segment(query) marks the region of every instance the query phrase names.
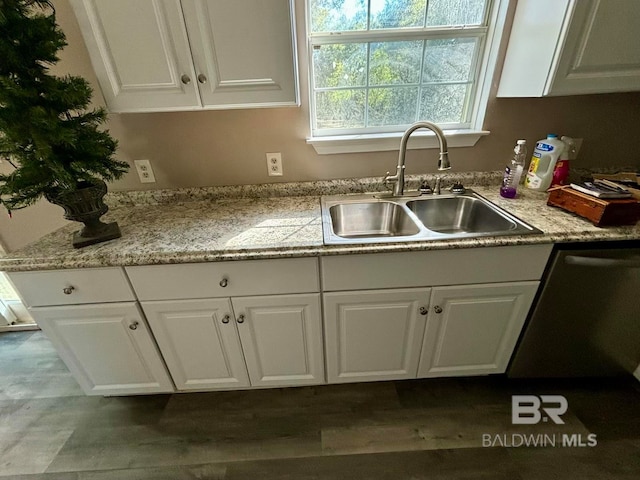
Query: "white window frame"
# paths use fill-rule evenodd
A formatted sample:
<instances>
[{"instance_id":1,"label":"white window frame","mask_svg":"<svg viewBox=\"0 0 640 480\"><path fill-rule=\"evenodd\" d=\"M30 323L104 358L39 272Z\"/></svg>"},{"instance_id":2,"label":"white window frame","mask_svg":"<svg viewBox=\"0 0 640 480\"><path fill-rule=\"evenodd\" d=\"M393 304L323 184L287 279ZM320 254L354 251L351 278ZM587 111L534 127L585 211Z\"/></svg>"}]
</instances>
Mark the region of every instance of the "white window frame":
<instances>
[{"instance_id":1,"label":"white window frame","mask_svg":"<svg viewBox=\"0 0 640 480\"><path fill-rule=\"evenodd\" d=\"M510 0L490 0L488 11L488 26L468 28L469 32L486 31L482 55L477 65L476 89L470 106L471 116L468 124L445 129L449 148L474 146L481 137L489 134L489 131L483 129L483 125L490 93ZM313 54L312 43L322 41L322 36L316 36L312 42L312 37L308 32L310 22L309 1L305 0L305 12L309 90L309 124L311 136L307 138L307 144L312 145L318 154L333 154L389 151L398 150L400 139L403 132L380 129L379 133L348 133L337 135L314 136L313 131L314 107L312 86L313 64ZM408 149L439 148L438 140L431 131L419 130L412 135L412 140L408 145ZM349 36L348 31L343 36Z\"/></svg>"}]
</instances>

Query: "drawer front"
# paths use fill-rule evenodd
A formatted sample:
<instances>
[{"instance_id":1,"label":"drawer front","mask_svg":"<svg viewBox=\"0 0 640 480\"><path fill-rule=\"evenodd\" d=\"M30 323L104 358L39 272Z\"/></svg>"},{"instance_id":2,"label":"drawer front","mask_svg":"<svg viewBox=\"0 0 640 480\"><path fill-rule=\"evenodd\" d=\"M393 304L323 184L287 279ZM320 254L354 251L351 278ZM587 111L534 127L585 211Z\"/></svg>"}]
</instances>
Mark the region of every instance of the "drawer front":
<instances>
[{"instance_id":1,"label":"drawer front","mask_svg":"<svg viewBox=\"0 0 640 480\"><path fill-rule=\"evenodd\" d=\"M126 267L126 271L138 298L143 301L150 300L189 299L236 296L319 292L318 258L295 258L291 259L258 260L206 263Z\"/></svg>"},{"instance_id":2,"label":"drawer front","mask_svg":"<svg viewBox=\"0 0 640 480\"><path fill-rule=\"evenodd\" d=\"M114 267L112 268L78 269L8 273L9 277L22 297L26 305L31 307L97 303L119 302L136 300L124 271L120 268Z\"/></svg>"},{"instance_id":3,"label":"drawer front","mask_svg":"<svg viewBox=\"0 0 640 480\"><path fill-rule=\"evenodd\" d=\"M540 280L552 248L552 244L498 247L490 247L412 252L321 257L322 275L322 287L324 291L412 287L490 283L532 280Z\"/></svg>"}]
</instances>

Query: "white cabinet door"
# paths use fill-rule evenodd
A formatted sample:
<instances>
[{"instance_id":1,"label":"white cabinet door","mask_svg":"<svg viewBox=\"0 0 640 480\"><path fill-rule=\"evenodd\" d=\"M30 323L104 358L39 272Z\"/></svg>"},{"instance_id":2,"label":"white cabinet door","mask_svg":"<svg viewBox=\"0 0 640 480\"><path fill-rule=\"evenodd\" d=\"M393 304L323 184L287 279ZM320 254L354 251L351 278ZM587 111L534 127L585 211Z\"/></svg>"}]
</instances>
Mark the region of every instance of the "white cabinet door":
<instances>
[{"instance_id":1,"label":"white cabinet door","mask_svg":"<svg viewBox=\"0 0 640 480\"><path fill-rule=\"evenodd\" d=\"M142 307L178 390L207 390L249 387L249 380L229 299L209 299L207 300L192 300L143 302Z\"/></svg>"},{"instance_id":2,"label":"white cabinet door","mask_svg":"<svg viewBox=\"0 0 640 480\"><path fill-rule=\"evenodd\" d=\"M535 97L551 95L567 95L632 91L640 90L640 50L637 46L637 32L640 27L640 3L636 0L519 0L517 5L497 97Z\"/></svg>"},{"instance_id":3,"label":"white cabinet door","mask_svg":"<svg viewBox=\"0 0 640 480\"><path fill-rule=\"evenodd\" d=\"M182 3L202 100L206 108L229 108L292 105L298 104L292 13L292 3L288 0L235 0L231 1L209 0L183 0Z\"/></svg>"},{"instance_id":4,"label":"white cabinet door","mask_svg":"<svg viewBox=\"0 0 640 480\"><path fill-rule=\"evenodd\" d=\"M299 294L295 295L285 295L237 298L232 299L233 307L252 386L266 386L275 387L295 385L312 385L325 383L324 374L323 342L319 294Z\"/></svg>"},{"instance_id":5,"label":"white cabinet door","mask_svg":"<svg viewBox=\"0 0 640 480\"><path fill-rule=\"evenodd\" d=\"M548 95L565 95L570 94L615 92L640 90L640 49L638 45L638 31L640 27L640 2L636 0L574 0L570 8L571 20L558 62L555 75L549 88Z\"/></svg>"},{"instance_id":6,"label":"white cabinet door","mask_svg":"<svg viewBox=\"0 0 640 480\"><path fill-rule=\"evenodd\" d=\"M430 290L426 288L379 290L329 293L324 295L325 334L326 342L327 372L329 383L339 383L380 380L407 379L416 377L426 318L421 312L427 312Z\"/></svg>"},{"instance_id":7,"label":"white cabinet door","mask_svg":"<svg viewBox=\"0 0 640 480\"><path fill-rule=\"evenodd\" d=\"M58 352L87 395L124 395L173 392L174 388L144 320L135 303L115 303L78 306L46 307L32 308L31 313L36 321L57 349Z\"/></svg>"},{"instance_id":8,"label":"white cabinet door","mask_svg":"<svg viewBox=\"0 0 640 480\"><path fill-rule=\"evenodd\" d=\"M513 283L480 285L456 287L438 287L433 289L419 370L418 377L434 377L476 375L505 372L506 368L534 297L539 282L519 282Z\"/></svg>"},{"instance_id":9,"label":"white cabinet door","mask_svg":"<svg viewBox=\"0 0 640 480\"><path fill-rule=\"evenodd\" d=\"M145 112L210 109L286 106L298 104L298 95L293 6L291 0L71 0L107 105L112 112Z\"/></svg>"},{"instance_id":10,"label":"white cabinet door","mask_svg":"<svg viewBox=\"0 0 640 480\"><path fill-rule=\"evenodd\" d=\"M110 111L117 112L161 111L199 109L201 105L180 0L71 0L105 99Z\"/></svg>"}]
</instances>

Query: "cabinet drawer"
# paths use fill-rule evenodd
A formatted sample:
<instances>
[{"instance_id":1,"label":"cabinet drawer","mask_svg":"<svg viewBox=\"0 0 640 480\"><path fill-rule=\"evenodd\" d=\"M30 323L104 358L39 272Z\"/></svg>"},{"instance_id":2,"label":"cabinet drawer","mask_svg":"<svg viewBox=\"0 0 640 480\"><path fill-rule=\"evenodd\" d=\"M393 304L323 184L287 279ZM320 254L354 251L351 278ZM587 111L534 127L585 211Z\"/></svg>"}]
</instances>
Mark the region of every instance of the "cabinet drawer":
<instances>
[{"instance_id":1,"label":"cabinet drawer","mask_svg":"<svg viewBox=\"0 0 640 480\"><path fill-rule=\"evenodd\" d=\"M192 299L218 297L319 292L318 266L316 258L295 258L291 259L259 260L226 262L125 267L138 298L143 300Z\"/></svg>"},{"instance_id":2,"label":"cabinet drawer","mask_svg":"<svg viewBox=\"0 0 640 480\"><path fill-rule=\"evenodd\" d=\"M8 273L9 277L21 295L26 305L30 307L113 302L130 301L135 300L135 297L124 272L121 268L112 268L80 269Z\"/></svg>"},{"instance_id":3,"label":"cabinet drawer","mask_svg":"<svg viewBox=\"0 0 640 480\"><path fill-rule=\"evenodd\" d=\"M530 280L540 280L552 248L552 244L499 247L491 247L378 254L367 254L325 257L321 258L323 287L324 291L432 286L506 282Z\"/></svg>"}]
</instances>

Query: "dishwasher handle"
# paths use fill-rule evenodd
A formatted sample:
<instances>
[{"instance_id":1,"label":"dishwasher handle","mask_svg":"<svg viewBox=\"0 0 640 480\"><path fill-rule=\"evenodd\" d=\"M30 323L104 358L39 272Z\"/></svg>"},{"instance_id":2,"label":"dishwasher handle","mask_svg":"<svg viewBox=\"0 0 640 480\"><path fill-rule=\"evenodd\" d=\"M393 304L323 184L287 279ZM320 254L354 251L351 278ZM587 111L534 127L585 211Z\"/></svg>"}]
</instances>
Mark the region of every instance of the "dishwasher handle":
<instances>
[{"instance_id":1,"label":"dishwasher handle","mask_svg":"<svg viewBox=\"0 0 640 480\"><path fill-rule=\"evenodd\" d=\"M608 268L612 267L633 268L640 268L640 257L619 258L609 258L589 257L574 255L568 255L564 258L565 264L592 267L597 267Z\"/></svg>"}]
</instances>

